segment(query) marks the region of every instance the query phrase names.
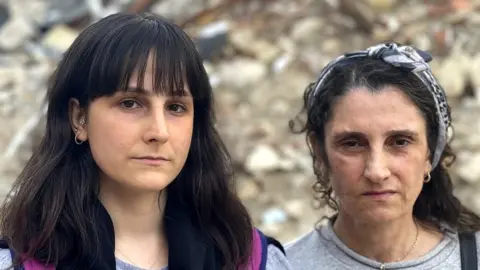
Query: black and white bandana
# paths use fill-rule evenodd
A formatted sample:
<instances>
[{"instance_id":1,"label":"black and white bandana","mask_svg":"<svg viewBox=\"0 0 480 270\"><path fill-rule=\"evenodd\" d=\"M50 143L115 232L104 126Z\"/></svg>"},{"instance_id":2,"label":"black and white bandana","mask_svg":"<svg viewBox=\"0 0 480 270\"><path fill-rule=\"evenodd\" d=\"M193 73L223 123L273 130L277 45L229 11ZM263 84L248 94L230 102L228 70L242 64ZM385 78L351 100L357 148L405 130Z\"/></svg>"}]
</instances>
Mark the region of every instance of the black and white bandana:
<instances>
[{"instance_id":1,"label":"black and white bandana","mask_svg":"<svg viewBox=\"0 0 480 270\"><path fill-rule=\"evenodd\" d=\"M369 57L375 59L380 59L396 67L413 73L426 85L433 97L436 103L437 113L439 128L437 144L433 154L432 163L432 167L435 168L439 162L447 141L447 129L451 121L447 109L447 103L445 93L443 89L435 79L428 64L432 59L431 54L409 46L399 46L394 43L383 43L367 48L366 50L344 54L331 62L323 69L318 78L309 98L309 106L313 105L316 96L318 92L325 80L329 75L335 65L343 60L356 58Z\"/></svg>"}]
</instances>

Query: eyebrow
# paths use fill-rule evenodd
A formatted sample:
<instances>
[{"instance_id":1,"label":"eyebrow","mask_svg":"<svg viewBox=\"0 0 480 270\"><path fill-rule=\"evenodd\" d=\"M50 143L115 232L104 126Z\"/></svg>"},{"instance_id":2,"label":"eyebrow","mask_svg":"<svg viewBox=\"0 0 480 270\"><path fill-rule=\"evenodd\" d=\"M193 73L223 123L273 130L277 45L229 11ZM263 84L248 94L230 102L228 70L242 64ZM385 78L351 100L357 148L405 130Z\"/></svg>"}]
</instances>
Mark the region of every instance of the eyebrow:
<instances>
[{"instance_id":1,"label":"eyebrow","mask_svg":"<svg viewBox=\"0 0 480 270\"><path fill-rule=\"evenodd\" d=\"M341 140L350 137L358 138L362 138L368 137L367 134L361 132L351 131L344 131L336 133L335 133L333 137L335 141ZM395 136L400 136L411 137L415 139L419 137L419 136L418 132L411 130L405 129L401 129L403 130L393 130L389 131L386 133L386 137Z\"/></svg>"},{"instance_id":2,"label":"eyebrow","mask_svg":"<svg viewBox=\"0 0 480 270\"><path fill-rule=\"evenodd\" d=\"M387 132L387 135L390 136L402 136L415 138L415 139L419 137L419 136L418 132L412 130L404 129L402 130L394 130Z\"/></svg>"}]
</instances>

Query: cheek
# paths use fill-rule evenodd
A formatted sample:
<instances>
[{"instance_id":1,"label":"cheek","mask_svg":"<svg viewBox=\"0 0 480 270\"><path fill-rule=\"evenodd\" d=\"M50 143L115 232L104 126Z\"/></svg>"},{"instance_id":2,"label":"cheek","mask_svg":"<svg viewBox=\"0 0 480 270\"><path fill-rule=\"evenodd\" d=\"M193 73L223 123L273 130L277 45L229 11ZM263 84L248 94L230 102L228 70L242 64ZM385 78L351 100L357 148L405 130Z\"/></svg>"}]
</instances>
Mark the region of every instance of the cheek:
<instances>
[{"instance_id":1,"label":"cheek","mask_svg":"<svg viewBox=\"0 0 480 270\"><path fill-rule=\"evenodd\" d=\"M413 148L413 147L401 155L396 156L391 163L392 169L396 175L400 175L400 179L407 184L412 185L417 185L423 182L423 176L428 166L428 157L426 153L428 151L423 149L423 147L419 147Z\"/></svg>"},{"instance_id":2,"label":"cheek","mask_svg":"<svg viewBox=\"0 0 480 270\"><path fill-rule=\"evenodd\" d=\"M413 200L418 196L423 186L423 175L425 168L419 159L411 159L407 158L396 161L395 172L400 182L403 187L406 197ZM415 166L414 164L420 164Z\"/></svg>"},{"instance_id":3,"label":"cheek","mask_svg":"<svg viewBox=\"0 0 480 270\"><path fill-rule=\"evenodd\" d=\"M89 122L88 133L88 138L92 154L95 160L100 167L107 166L115 166L116 161L119 161L126 157L124 156L130 153L126 152L134 145L134 133L135 131L131 125L127 125L122 121L116 121L107 115L103 117L98 117L93 119Z\"/></svg>"},{"instance_id":4,"label":"cheek","mask_svg":"<svg viewBox=\"0 0 480 270\"><path fill-rule=\"evenodd\" d=\"M193 119L186 118L179 121L178 120L171 123L169 130L170 142L178 156L181 154L187 156L192 141L193 131Z\"/></svg>"},{"instance_id":5,"label":"cheek","mask_svg":"<svg viewBox=\"0 0 480 270\"><path fill-rule=\"evenodd\" d=\"M333 151L328 151L327 155L329 159L331 184L337 195L347 193L351 190L354 190L361 178L363 171L363 163L362 159L357 156L348 156L342 155Z\"/></svg>"}]
</instances>

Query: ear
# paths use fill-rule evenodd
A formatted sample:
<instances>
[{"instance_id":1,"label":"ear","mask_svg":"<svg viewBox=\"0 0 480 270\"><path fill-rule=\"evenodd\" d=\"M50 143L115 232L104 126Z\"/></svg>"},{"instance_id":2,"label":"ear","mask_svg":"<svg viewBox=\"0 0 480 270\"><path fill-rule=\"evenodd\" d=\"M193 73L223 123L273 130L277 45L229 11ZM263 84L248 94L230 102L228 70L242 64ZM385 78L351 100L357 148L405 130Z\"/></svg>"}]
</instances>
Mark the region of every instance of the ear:
<instances>
[{"instance_id":1,"label":"ear","mask_svg":"<svg viewBox=\"0 0 480 270\"><path fill-rule=\"evenodd\" d=\"M86 110L82 109L78 100L74 98L73 98L69 100L69 118L72 130L76 137L76 141L83 142L87 140L88 139L87 124L87 119Z\"/></svg>"},{"instance_id":2,"label":"ear","mask_svg":"<svg viewBox=\"0 0 480 270\"><path fill-rule=\"evenodd\" d=\"M424 175L426 175L431 172L432 168L431 160L431 156L430 151L428 151L426 161L425 159L424 171Z\"/></svg>"}]
</instances>

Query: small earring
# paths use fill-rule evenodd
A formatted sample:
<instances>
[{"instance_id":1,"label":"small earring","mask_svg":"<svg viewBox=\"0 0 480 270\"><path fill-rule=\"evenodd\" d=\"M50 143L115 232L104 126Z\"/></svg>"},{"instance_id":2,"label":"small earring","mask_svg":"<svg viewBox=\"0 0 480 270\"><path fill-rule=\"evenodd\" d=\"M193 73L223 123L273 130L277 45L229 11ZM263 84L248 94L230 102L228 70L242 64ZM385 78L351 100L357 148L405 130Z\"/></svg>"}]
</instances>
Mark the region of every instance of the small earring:
<instances>
[{"instance_id":1,"label":"small earring","mask_svg":"<svg viewBox=\"0 0 480 270\"><path fill-rule=\"evenodd\" d=\"M75 135L74 140L77 145L81 145L84 141L79 140L78 137L78 129L75 128ZM79 122L80 125L84 125L85 123L85 119L86 118L82 117Z\"/></svg>"},{"instance_id":2,"label":"small earring","mask_svg":"<svg viewBox=\"0 0 480 270\"><path fill-rule=\"evenodd\" d=\"M77 136L78 136L78 133L76 133L74 139L75 143L78 145L84 144L83 143L84 141L79 140Z\"/></svg>"},{"instance_id":3,"label":"small earring","mask_svg":"<svg viewBox=\"0 0 480 270\"><path fill-rule=\"evenodd\" d=\"M426 183L430 182L431 178L430 172L428 173L427 174L424 179L424 183Z\"/></svg>"}]
</instances>

